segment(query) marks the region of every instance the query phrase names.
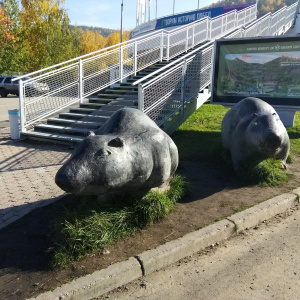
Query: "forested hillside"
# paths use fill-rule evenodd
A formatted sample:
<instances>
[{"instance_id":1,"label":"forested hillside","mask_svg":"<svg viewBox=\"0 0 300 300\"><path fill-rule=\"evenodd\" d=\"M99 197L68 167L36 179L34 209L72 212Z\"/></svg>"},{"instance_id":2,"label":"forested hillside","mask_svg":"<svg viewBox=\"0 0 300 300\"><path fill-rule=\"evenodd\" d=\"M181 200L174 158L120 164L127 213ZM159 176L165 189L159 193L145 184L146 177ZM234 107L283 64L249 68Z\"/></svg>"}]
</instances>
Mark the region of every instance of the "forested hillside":
<instances>
[{"instance_id":1,"label":"forested hillside","mask_svg":"<svg viewBox=\"0 0 300 300\"><path fill-rule=\"evenodd\" d=\"M258 17L260 17L269 12L273 12L284 6L288 6L298 1L296 0L258 0L257 3L258 13ZM226 6L239 4L248 3L254 3L257 1L253 0L238 0L240 1L232 0L221 0L210 5L207 7L213 7Z\"/></svg>"},{"instance_id":2,"label":"forested hillside","mask_svg":"<svg viewBox=\"0 0 300 300\"><path fill-rule=\"evenodd\" d=\"M106 38L113 33L117 32L117 30L110 29L106 28L96 27L92 26L78 25L77 26L69 25L72 30L75 27L82 29L84 31L88 30L94 32L100 31L102 35L102 36Z\"/></svg>"}]
</instances>

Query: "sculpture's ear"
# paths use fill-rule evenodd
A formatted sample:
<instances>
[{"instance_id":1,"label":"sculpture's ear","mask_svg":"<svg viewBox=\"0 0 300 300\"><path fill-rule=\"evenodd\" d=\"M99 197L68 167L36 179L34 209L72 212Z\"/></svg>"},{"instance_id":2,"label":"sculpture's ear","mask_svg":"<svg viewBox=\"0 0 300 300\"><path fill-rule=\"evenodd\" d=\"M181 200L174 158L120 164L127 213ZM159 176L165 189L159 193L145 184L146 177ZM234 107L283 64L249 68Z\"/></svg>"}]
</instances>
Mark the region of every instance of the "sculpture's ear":
<instances>
[{"instance_id":1,"label":"sculpture's ear","mask_svg":"<svg viewBox=\"0 0 300 300\"><path fill-rule=\"evenodd\" d=\"M108 146L115 147L123 147L125 142L123 141L125 140L119 137L116 138L112 140L108 143Z\"/></svg>"},{"instance_id":2,"label":"sculpture's ear","mask_svg":"<svg viewBox=\"0 0 300 300\"><path fill-rule=\"evenodd\" d=\"M93 131L89 131L87 134L87 136L95 136L95 133Z\"/></svg>"}]
</instances>

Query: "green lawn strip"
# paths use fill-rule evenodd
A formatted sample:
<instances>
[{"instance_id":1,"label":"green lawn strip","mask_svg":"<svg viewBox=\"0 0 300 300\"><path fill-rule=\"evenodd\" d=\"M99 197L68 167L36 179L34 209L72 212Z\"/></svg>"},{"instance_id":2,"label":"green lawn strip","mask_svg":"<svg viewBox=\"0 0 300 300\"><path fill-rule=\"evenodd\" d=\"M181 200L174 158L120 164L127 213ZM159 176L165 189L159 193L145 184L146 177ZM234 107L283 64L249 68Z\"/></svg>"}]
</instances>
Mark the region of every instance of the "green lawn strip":
<instances>
[{"instance_id":1,"label":"green lawn strip","mask_svg":"<svg viewBox=\"0 0 300 300\"><path fill-rule=\"evenodd\" d=\"M229 151L223 149L221 139L221 125L224 116L229 109L219 105L204 104L191 116L181 125L172 137L179 149L180 159L196 160L202 162L211 163L216 162L223 165L227 168L232 168L231 160ZM271 159L259 160L249 162L248 169L237 176L237 180L242 180L244 184L251 185L256 184L262 186L274 186L283 184L292 176L286 172L279 160ZM291 152L300 153L300 143L298 137L300 137L300 115L296 112L295 126L288 129L288 133L292 132L291 145ZM293 156L289 154L288 163L293 162Z\"/></svg>"},{"instance_id":2,"label":"green lawn strip","mask_svg":"<svg viewBox=\"0 0 300 300\"><path fill-rule=\"evenodd\" d=\"M287 129L289 136L290 140L291 150L292 154L300 154L300 112L296 112L295 117L294 126L292 127L288 127Z\"/></svg>"},{"instance_id":3,"label":"green lawn strip","mask_svg":"<svg viewBox=\"0 0 300 300\"><path fill-rule=\"evenodd\" d=\"M56 232L53 238L58 241L54 251L53 259L52 263L53 267L61 267L72 261L77 260L89 253L95 250L100 250L104 249L121 237L128 236L134 233L167 215L174 207L176 202L189 191L189 184L180 176L174 176L171 181L169 190L165 192L151 191L141 198L132 198L129 196L116 196L104 201L99 201L94 197L83 197L79 206L73 211L67 213L64 219L59 222Z\"/></svg>"}]
</instances>

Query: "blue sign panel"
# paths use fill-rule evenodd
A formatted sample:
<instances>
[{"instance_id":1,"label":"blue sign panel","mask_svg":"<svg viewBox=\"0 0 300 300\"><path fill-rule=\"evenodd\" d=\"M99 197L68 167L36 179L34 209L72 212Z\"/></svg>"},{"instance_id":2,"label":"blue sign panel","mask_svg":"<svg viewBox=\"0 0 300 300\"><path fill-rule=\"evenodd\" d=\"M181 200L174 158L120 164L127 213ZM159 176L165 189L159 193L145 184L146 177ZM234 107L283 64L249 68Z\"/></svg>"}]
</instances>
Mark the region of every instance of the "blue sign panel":
<instances>
[{"instance_id":1,"label":"blue sign panel","mask_svg":"<svg viewBox=\"0 0 300 300\"><path fill-rule=\"evenodd\" d=\"M222 14L223 12L223 7L218 7L214 8L202 10L199 10L191 12L180 14L162 18L161 19L157 19L155 29L159 29L168 27L173 26L183 25L189 23L208 17L213 18Z\"/></svg>"}]
</instances>

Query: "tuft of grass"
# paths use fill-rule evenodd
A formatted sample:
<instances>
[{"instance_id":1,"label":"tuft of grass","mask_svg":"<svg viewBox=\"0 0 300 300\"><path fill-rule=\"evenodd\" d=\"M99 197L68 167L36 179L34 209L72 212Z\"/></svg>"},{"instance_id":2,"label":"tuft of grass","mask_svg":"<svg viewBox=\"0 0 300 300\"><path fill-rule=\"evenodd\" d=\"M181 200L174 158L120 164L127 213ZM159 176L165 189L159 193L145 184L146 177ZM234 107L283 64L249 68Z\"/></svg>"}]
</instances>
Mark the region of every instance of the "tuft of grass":
<instances>
[{"instance_id":1,"label":"tuft of grass","mask_svg":"<svg viewBox=\"0 0 300 300\"><path fill-rule=\"evenodd\" d=\"M261 161L250 161L245 171L242 172L241 175L244 180L245 181L250 184L257 184L261 186L274 186L283 184L287 182L291 175L287 173L282 165L280 160L277 160L273 158L269 158Z\"/></svg>"},{"instance_id":2,"label":"tuft of grass","mask_svg":"<svg viewBox=\"0 0 300 300\"><path fill-rule=\"evenodd\" d=\"M160 192L155 190L151 191L144 196L136 199L128 196L114 196L105 201L99 201L94 197L82 197L80 206L71 212L67 212L65 218L59 222L55 237L56 243L53 256L52 267L61 267L72 261L77 260L85 256L86 254L96 250L103 250L119 238L128 236L138 231L142 228L157 221L166 216L173 210L177 201L190 191L190 186L182 176L174 176L170 183L170 189L165 192Z\"/></svg>"}]
</instances>

